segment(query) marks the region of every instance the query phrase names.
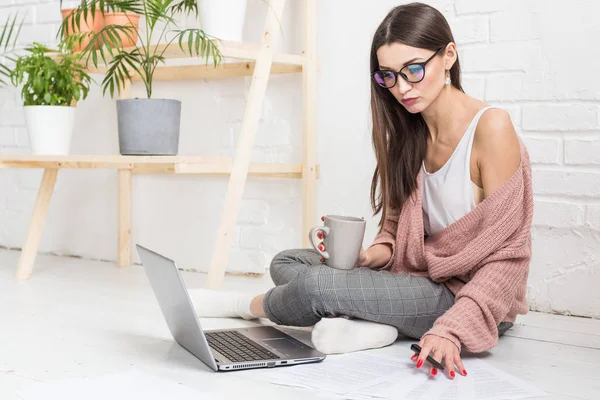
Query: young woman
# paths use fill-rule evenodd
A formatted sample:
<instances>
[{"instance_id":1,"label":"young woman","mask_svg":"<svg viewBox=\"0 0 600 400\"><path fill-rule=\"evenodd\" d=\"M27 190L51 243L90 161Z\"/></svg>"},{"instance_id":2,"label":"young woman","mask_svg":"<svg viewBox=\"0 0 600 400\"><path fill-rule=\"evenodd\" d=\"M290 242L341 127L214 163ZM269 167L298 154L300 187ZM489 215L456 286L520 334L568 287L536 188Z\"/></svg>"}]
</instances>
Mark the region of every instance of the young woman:
<instances>
[{"instance_id":1,"label":"young woman","mask_svg":"<svg viewBox=\"0 0 600 400\"><path fill-rule=\"evenodd\" d=\"M374 34L370 56L373 141L377 162L372 182L371 199L375 214L381 212L381 228L372 245L362 253L356 269L338 270L323 265L318 254L310 249L284 250L273 259L270 272L276 287L259 296L207 291L195 292L195 301L201 303L201 316L240 316L244 318L268 318L277 324L313 327L313 344L327 354L385 346L393 342L398 333L420 340L421 354L412 358L420 369L429 354L445 365L450 378L467 373L460 359L461 348L480 353L496 345L498 337L511 327L517 315L527 313L526 286L531 250L530 232L533 207L528 153L516 134L508 114L463 93L456 45L447 21L439 11L425 4L413 3L393 8Z\"/></svg>"}]
</instances>

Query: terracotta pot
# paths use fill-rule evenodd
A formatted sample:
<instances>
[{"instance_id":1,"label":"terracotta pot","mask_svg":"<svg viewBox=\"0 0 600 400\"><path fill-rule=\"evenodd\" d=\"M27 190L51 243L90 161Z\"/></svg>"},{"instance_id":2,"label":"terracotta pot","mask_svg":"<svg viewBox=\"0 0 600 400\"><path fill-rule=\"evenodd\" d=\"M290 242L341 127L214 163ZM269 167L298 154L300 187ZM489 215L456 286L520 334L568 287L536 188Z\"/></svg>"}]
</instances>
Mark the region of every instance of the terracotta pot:
<instances>
[{"instance_id":1,"label":"terracotta pot","mask_svg":"<svg viewBox=\"0 0 600 400\"><path fill-rule=\"evenodd\" d=\"M89 13L85 21L81 20L79 31L76 25L75 27L75 31L73 31L70 23L66 30L66 36L81 32L88 32L92 31L97 34L104 26L104 16L100 10L96 10L95 16L93 16ZM90 35L87 35L80 45L75 45L73 51L79 51L89 44L90 40ZM61 9L61 12L63 20L73 12L76 8L71 8L67 9Z\"/></svg>"},{"instance_id":2,"label":"terracotta pot","mask_svg":"<svg viewBox=\"0 0 600 400\"><path fill-rule=\"evenodd\" d=\"M104 17L104 26L113 25L127 26L131 26L135 28L135 31L123 32L119 31L118 33L122 41L125 48L135 46L138 40L139 22L140 15L133 13L106 13Z\"/></svg>"}]
</instances>

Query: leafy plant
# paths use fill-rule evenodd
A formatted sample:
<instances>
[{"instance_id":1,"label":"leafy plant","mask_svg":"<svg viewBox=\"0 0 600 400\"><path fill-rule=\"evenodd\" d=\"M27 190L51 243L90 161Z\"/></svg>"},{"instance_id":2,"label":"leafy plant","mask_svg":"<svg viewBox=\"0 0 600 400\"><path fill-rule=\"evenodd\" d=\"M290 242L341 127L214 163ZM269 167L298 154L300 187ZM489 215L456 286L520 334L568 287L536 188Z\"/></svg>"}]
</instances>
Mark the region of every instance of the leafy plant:
<instances>
[{"instance_id":1,"label":"leafy plant","mask_svg":"<svg viewBox=\"0 0 600 400\"><path fill-rule=\"evenodd\" d=\"M127 80L132 81L132 73L138 73L144 84L148 99L152 96L154 72L159 64L165 64L166 58L164 54L173 42L177 41L182 51L192 56L196 55L204 58L207 64L211 58L215 66L222 61L222 54L215 42L215 38L208 35L199 29L175 29L167 31L174 34L170 40L166 40L167 29L178 26L174 18L176 13L194 14L199 15L196 0L88 0L65 19L59 30L59 34L63 37L67 26L78 26L83 17L84 22L90 13L94 14L98 10L141 14L145 22L140 28L140 43L131 48L124 48L120 33L131 39L135 33L135 27L126 25L107 25L100 32L92 33L90 42L81 52L86 65L91 62L97 69L101 60L107 69L102 85L104 95L108 90L112 97L121 92ZM67 42L80 43L89 33L82 33L64 37ZM158 35L158 43L166 42L165 46L152 46L152 39Z\"/></svg>"},{"instance_id":2,"label":"leafy plant","mask_svg":"<svg viewBox=\"0 0 600 400\"><path fill-rule=\"evenodd\" d=\"M8 17L0 36L0 58L5 58L12 54L16 48L16 43L22 27L24 18L23 18L17 26L18 13L12 17ZM0 62L0 86L6 85L5 77L8 81L10 78L11 70L2 62Z\"/></svg>"},{"instance_id":3,"label":"leafy plant","mask_svg":"<svg viewBox=\"0 0 600 400\"><path fill-rule=\"evenodd\" d=\"M10 75L12 84L16 86L23 84L21 95L24 106L39 105L70 106L73 101L78 101L87 97L92 80L79 60L80 56L62 48L61 51L52 50L35 41L32 46L25 49L29 54L10 59L15 62L15 66ZM57 53L58 61L45 53Z\"/></svg>"}]
</instances>

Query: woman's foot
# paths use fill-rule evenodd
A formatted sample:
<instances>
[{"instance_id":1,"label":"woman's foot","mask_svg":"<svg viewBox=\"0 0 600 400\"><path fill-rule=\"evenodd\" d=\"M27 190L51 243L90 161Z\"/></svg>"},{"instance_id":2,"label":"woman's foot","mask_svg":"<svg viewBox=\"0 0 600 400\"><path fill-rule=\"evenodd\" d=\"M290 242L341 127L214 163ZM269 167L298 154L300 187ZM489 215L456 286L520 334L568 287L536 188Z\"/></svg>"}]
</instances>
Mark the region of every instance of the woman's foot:
<instances>
[{"instance_id":1,"label":"woman's foot","mask_svg":"<svg viewBox=\"0 0 600 400\"><path fill-rule=\"evenodd\" d=\"M225 317L242 318L248 320L258 318L250 312L250 305L252 301L256 296L252 294L220 291L205 289L190 289L189 293L196 310L197 317Z\"/></svg>"},{"instance_id":2,"label":"woman's foot","mask_svg":"<svg viewBox=\"0 0 600 400\"><path fill-rule=\"evenodd\" d=\"M392 344L396 339L398 335L397 329L392 326L361 320L352 320L344 318L322 318L314 327L312 334L312 343L317 350L325 354L338 354L383 347Z\"/></svg>"}]
</instances>

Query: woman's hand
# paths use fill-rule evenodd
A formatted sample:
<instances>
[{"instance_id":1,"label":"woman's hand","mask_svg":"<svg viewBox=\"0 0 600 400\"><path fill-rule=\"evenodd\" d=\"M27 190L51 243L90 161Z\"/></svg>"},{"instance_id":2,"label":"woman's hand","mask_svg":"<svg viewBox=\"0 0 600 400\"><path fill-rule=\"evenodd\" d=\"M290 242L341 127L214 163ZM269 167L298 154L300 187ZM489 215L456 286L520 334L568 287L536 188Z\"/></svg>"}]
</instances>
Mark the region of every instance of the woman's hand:
<instances>
[{"instance_id":1,"label":"woman's hand","mask_svg":"<svg viewBox=\"0 0 600 400\"><path fill-rule=\"evenodd\" d=\"M364 249L364 248L361 247L358 259L356 264L355 267L364 267L368 266L369 262L370 262L368 254Z\"/></svg>"},{"instance_id":2,"label":"woman's hand","mask_svg":"<svg viewBox=\"0 0 600 400\"><path fill-rule=\"evenodd\" d=\"M421 350L419 355L413 355L412 360L417 362L417 368L421 368L426 361L428 355L430 355L441 364L445 366L449 378L454 379L455 375L455 364L461 375L466 376L467 374L460 357L460 351L450 340L432 335L424 336L419 343ZM434 366L431 370L431 375L436 375L438 371Z\"/></svg>"}]
</instances>

